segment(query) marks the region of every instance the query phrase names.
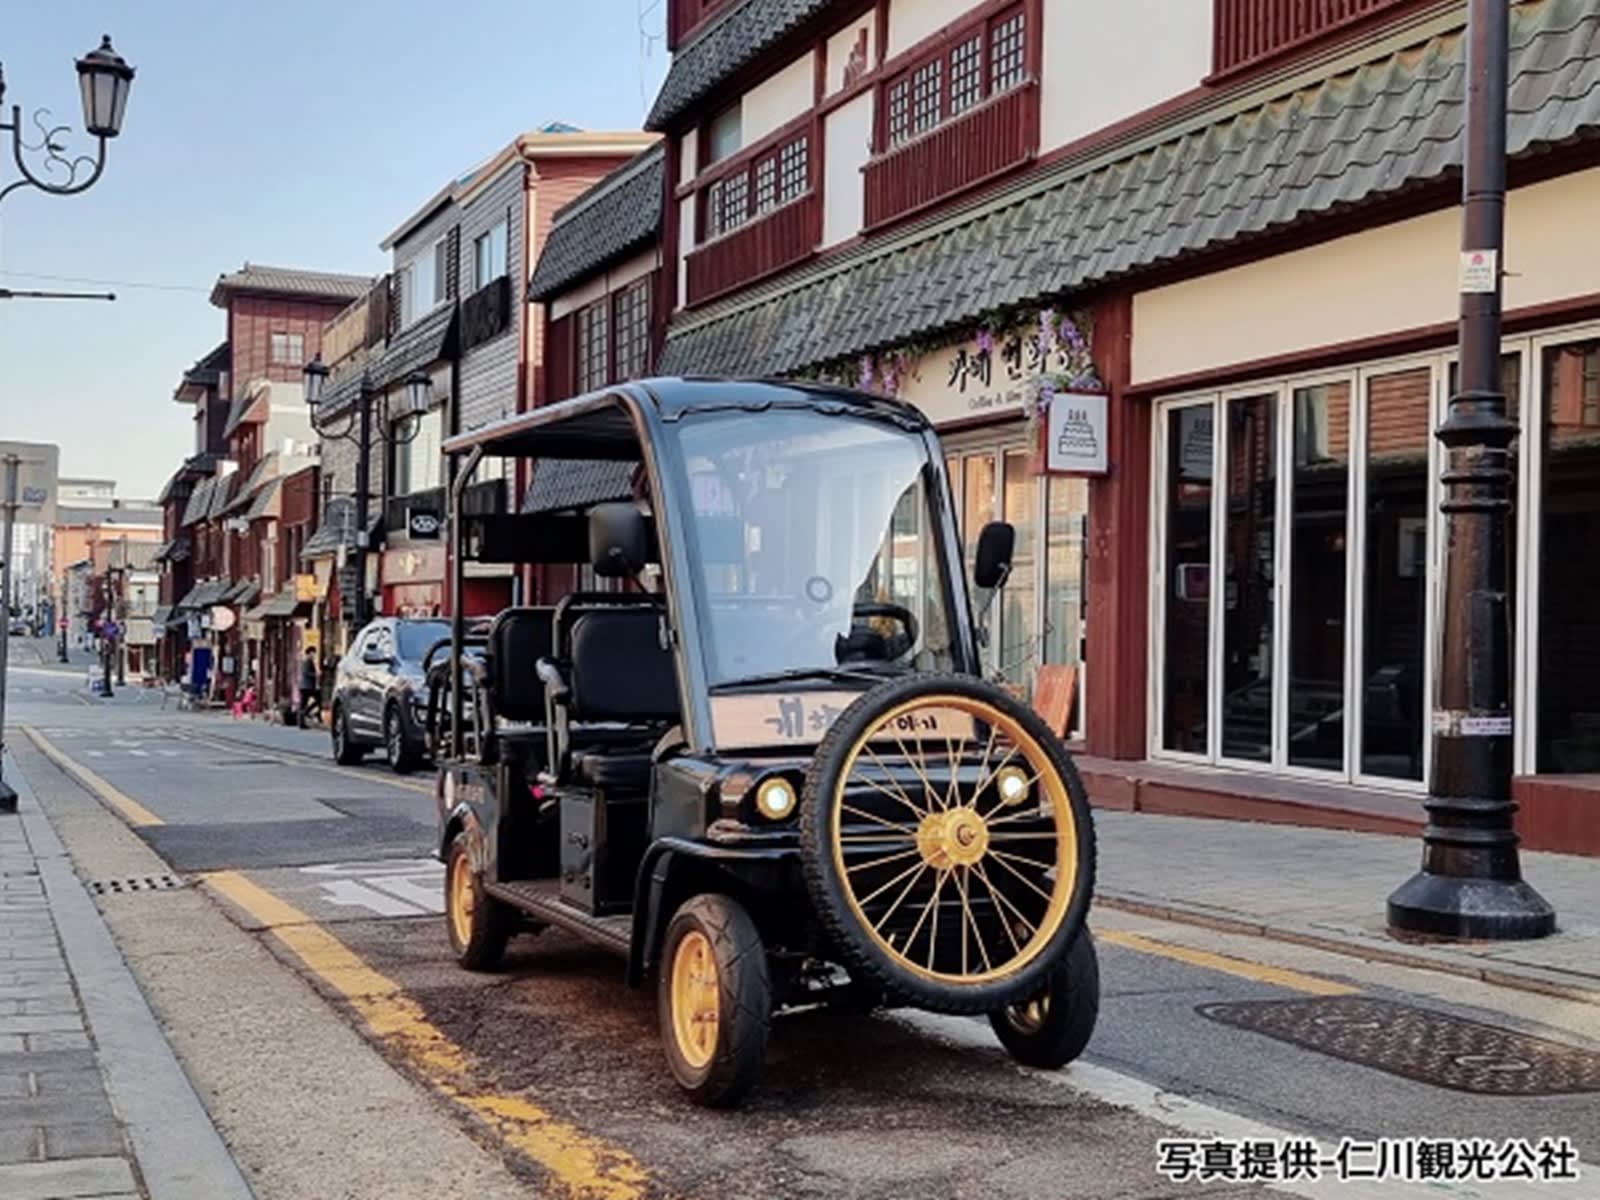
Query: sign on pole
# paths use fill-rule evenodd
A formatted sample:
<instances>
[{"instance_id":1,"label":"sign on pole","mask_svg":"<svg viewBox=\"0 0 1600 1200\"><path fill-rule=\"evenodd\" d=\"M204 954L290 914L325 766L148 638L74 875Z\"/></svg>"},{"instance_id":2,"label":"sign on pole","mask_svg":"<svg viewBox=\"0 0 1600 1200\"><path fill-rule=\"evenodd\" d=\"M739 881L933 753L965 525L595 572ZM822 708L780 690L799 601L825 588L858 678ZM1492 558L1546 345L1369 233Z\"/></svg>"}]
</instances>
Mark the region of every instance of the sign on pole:
<instances>
[{"instance_id":1,"label":"sign on pole","mask_svg":"<svg viewBox=\"0 0 1600 1200\"><path fill-rule=\"evenodd\" d=\"M0 487L4 486L5 464L14 456L17 460L16 522L48 526L55 524L59 447L53 444L0 441Z\"/></svg>"}]
</instances>

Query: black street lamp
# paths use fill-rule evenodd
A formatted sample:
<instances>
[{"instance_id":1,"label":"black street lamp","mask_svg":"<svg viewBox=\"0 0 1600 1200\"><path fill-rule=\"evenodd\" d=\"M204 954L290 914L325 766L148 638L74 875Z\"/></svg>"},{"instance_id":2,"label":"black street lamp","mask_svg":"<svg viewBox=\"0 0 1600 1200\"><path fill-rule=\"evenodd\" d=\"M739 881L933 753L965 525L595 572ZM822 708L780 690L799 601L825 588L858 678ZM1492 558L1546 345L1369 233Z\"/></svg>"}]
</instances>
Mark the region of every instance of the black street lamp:
<instances>
[{"instance_id":1,"label":"black street lamp","mask_svg":"<svg viewBox=\"0 0 1600 1200\"><path fill-rule=\"evenodd\" d=\"M31 117L39 139L31 143L23 139L22 107L13 104L9 122L0 122L0 131L11 132L13 158L22 177L0 189L0 200L15 190L30 186L58 196L83 192L97 181L104 169L107 141L119 136L135 71L114 49L107 35L99 47L76 61L86 131L97 139L96 155L68 157L60 139L69 126L50 124L50 110L39 108ZM43 154L43 171L48 175L64 173L64 178L50 178L34 173L24 158L24 152ZM4 73L0 71L0 103L5 94Z\"/></svg>"},{"instance_id":2,"label":"black street lamp","mask_svg":"<svg viewBox=\"0 0 1600 1200\"><path fill-rule=\"evenodd\" d=\"M1509 450L1518 428L1508 417L1501 372L1501 321L1509 54L1508 5L1502 0L1471 0L1468 19L1468 95L1463 212L1459 390L1450 398L1448 416L1436 435L1445 448L1445 540L1442 654L1433 725L1433 764L1421 869L1388 898L1388 925L1398 932L1457 939L1509 939L1542 937L1554 931L1555 913L1521 875L1511 787L1513 735L1509 662L1508 550L1513 478Z\"/></svg>"},{"instance_id":3,"label":"black street lamp","mask_svg":"<svg viewBox=\"0 0 1600 1200\"><path fill-rule=\"evenodd\" d=\"M369 526L370 478L374 401L381 393L366 368L359 377L355 413L346 413L342 429L319 424L330 370L319 354L303 368L305 400L310 411L313 427L321 438L346 441L354 444L357 454L354 498L356 502L355 559L354 567L357 582L352 632L363 628L370 618L366 580ZM427 410L432 386L430 376L414 369L407 377L408 413L419 414ZM405 421L405 432L400 432L399 423L390 424L386 411L377 439L388 446L408 444L420 433L420 422Z\"/></svg>"}]
</instances>

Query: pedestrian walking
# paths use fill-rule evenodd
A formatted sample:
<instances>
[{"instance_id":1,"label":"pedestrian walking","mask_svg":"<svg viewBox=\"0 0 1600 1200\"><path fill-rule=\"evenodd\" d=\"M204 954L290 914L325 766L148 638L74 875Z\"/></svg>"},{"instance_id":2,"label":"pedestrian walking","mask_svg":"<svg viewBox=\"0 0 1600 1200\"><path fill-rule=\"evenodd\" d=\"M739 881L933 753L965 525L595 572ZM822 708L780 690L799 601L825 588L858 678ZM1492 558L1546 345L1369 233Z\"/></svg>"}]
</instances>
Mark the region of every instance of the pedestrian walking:
<instances>
[{"instance_id":1,"label":"pedestrian walking","mask_svg":"<svg viewBox=\"0 0 1600 1200\"><path fill-rule=\"evenodd\" d=\"M308 647L300 666L299 686L300 696L299 719L302 727L309 727L314 712L316 719L320 722L322 711L319 684L319 678L315 650Z\"/></svg>"},{"instance_id":2,"label":"pedestrian walking","mask_svg":"<svg viewBox=\"0 0 1600 1200\"><path fill-rule=\"evenodd\" d=\"M246 677L243 691L234 702L232 706L232 717L237 720L242 716L254 714L256 707L257 694L254 673L249 673Z\"/></svg>"}]
</instances>

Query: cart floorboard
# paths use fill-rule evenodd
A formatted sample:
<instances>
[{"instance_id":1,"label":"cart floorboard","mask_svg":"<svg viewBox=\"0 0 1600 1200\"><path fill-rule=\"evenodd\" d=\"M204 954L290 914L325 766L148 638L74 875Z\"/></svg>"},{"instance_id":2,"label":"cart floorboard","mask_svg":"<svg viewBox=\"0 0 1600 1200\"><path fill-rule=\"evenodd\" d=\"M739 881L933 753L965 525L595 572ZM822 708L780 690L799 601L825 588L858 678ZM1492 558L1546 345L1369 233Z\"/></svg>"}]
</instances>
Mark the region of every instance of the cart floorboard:
<instances>
[{"instance_id":1,"label":"cart floorboard","mask_svg":"<svg viewBox=\"0 0 1600 1200\"><path fill-rule=\"evenodd\" d=\"M629 915L594 916L577 908L561 899L557 879L486 883L484 891L536 919L567 930L620 955L626 956L629 952L632 920Z\"/></svg>"}]
</instances>

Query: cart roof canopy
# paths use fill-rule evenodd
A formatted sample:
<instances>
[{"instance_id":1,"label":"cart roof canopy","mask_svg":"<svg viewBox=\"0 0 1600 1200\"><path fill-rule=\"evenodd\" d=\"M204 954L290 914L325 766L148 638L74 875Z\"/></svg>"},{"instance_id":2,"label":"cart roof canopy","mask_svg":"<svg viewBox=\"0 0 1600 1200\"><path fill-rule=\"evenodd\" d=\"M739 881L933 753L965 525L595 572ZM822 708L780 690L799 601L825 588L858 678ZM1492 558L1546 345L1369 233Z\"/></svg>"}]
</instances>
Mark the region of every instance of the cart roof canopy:
<instances>
[{"instance_id":1,"label":"cart roof canopy","mask_svg":"<svg viewBox=\"0 0 1600 1200\"><path fill-rule=\"evenodd\" d=\"M631 383L569 399L507 418L447 440L442 449L451 455L479 448L489 456L638 461L646 405L662 420L671 422L688 413L703 411L730 411L804 407L888 417L904 427L919 430L929 427L921 411L900 401L813 383L690 378L660 378Z\"/></svg>"}]
</instances>

